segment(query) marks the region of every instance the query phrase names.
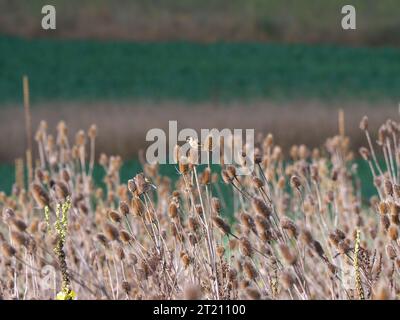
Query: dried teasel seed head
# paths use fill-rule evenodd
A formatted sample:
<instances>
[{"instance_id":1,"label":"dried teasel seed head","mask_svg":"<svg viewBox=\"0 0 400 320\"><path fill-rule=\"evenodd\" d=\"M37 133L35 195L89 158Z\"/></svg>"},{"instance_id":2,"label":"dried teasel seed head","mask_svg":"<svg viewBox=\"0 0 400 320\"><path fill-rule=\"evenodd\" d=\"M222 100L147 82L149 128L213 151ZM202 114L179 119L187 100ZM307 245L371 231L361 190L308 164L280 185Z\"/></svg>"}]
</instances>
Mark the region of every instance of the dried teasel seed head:
<instances>
[{"instance_id":1,"label":"dried teasel seed head","mask_svg":"<svg viewBox=\"0 0 400 320\"><path fill-rule=\"evenodd\" d=\"M346 234L341 230L337 228L334 231L335 235L337 235L337 237L341 240L347 239L346 238Z\"/></svg>"},{"instance_id":2,"label":"dried teasel seed head","mask_svg":"<svg viewBox=\"0 0 400 320\"><path fill-rule=\"evenodd\" d=\"M203 209L201 205L197 204L195 207L195 212L196 210L197 215L202 216L203 214Z\"/></svg>"},{"instance_id":3,"label":"dried teasel seed head","mask_svg":"<svg viewBox=\"0 0 400 320\"><path fill-rule=\"evenodd\" d=\"M351 248L350 247L349 243L345 240L341 240L340 242L339 240L338 246L337 248L340 254L347 254Z\"/></svg>"},{"instance_id":4,"label":"dried teasel seed head","mask_svg":"<svg viewBox=\"0 0 400 320\"><path fill-rule=\"evenodd\" d=\"M259 291L255 288L253 288L249 287L245 289L246 296L250 299L253 300L257 300L261 299L261 295Z\"/></svg>"},{"instance_id":5,"label":"dried teasel seed head","mask_svg":"<svg viewBox=\"0 0 400 320\"><path fill-rule=\"evenodd\" d=\"M118 229L111 224L106 222L103 226L103 231L106 236L110 241L119 240L119 234Z\"/></svg>"},{"instance_id":6,"label":"dried teasel seed head","mask_svg":"<svg viewBox=\"0 0 400 320\"><path fill-rule=\"evenodd\" d=\"M259 148L255 148L254 151L254 163L257 164L261 164L263 160L263 158L261 150Z\"/></svg>"},{"instance_id":7,"label":"dried teasel seed head","mask_svg":"<svg viewBox=\"0 0 400 320\"><path fill-rule=\"evenodd\" d=\"M129 179L127 184L128 186L128 190L133 194L135 194L137 188L134 179Z\"/></svg>"},{"instance_id":8,"label":"dried teasel seed head","mask_svg":"<svg viewBox=\"0 0 400 320\"><path fill-rule=\"evenodd\" d=\"M318 182L319 180L319 173L318 166L314 164L310 166L310 173L311 177L314 182Z\"/></svg>"},{"instance_id":9,"label":"dried teasel seed head","mask_svg":"<svg viewBox=\"0 0 400 320\"><path fill-rule=\"evenodd\" d=\"M127 294L129 294L131 291L131 286L129 282L125 280L125 281L122 282L121 286L123 291Z\"/></svg>"},{"instance_id":10,"label":"dried teasel seed head","mask_svg":"<svg viewBox=\"0 0 400 320\"><path fill-rule=\"evenodd\" d=\"M202 291L200 286L192 284L185 286L183 294L183 298L186 300L200 300L202 296Z\"/></svg>"},{"instance_id":11,"label":"dried teasel seed head","mask_svg":"<svg viewBox=\"0 0 400 320\"><path fill-rule=\"evenodd\" d=\"M28 230L31 234L35 234L39 230L39 226L40 220L38 219L33 219L30 224L28 228Z\"/></svg>"},{"instance_id":12,"label":"dried teasel seed head","mask_svg":"<svg viewBox=\"0 0 400 320\"><path fill-rule=\"evenodd\" d=\"M361 130L366 131L364 130L368 130L368 117L366 116L364 116L361 121L359 126Z\"/></svg>"},{"instance_id":13,"label":"dried teasel seed head","mask_svg":"<svg viewBox=\"0 0 400 320\"><path fill-rule=\"evenodd\" d=\"M230 239L228 245L229 245L229 249L231 250L235 250L237 246L237 239Z\"/></svg>"},{"instance_id":14,"label":"dried teasel seed head","mask_svg":"<svg viewBox=\"0 0 400 320\"><path fill-rule=\"evenodd\" d=\"M92 124L89 129L88 132L88 134L89 138L93 140L97 135L97 126L94 124Z\"/></svg>"},{"instance_id":15,"label":"dried teasel seed head","mask_svg":"<svg viewBox=\"0 0 400 320\"><path fill-rule=\"evenodd\" d=\"M134 199L133 197L131 204L132 208L132 212L134 216L138 217L142 217L145 213L145 208L143 204L140 199L135 197Z\"/></svg>"},{"instance_id":16,"label":"dried teasel seed head","mask_svg":"<svg viewBox=\"0 0 400 320\"><path fill-rule=\"evenodd\" d=\"M211 205L214 213L219 214L221 211L221 204L219 199L215 197L214 196L211 200Z\"/></svg>"},{"instance_id":17,"label":"dried teasel seed head","mask_svg":"<svg viewBox=\"0 0 400 320\"><path fill-rule=\"evenodd\" d=\"M14 210L11 208L6 208L7 209L4 209L3 214L3 218L6 222L7 221L10 219L14 218L15 216Z\"/></svg>"},{"instance_id":18,"label":"dried teasel seed head","mask_svg":"<svg viewBox=\"0 0 400 320\"><path fill-rule=\"evenodd\" d=\"M16 244L21 247L21 246L26 247L27 247L29 241L25 234L21 232L17 231L11 231L11 236L12 242Z\"/></svg>"},{"instance_id":19,"label":"dried teasel seed head","mask_svg":"<svg viewBox=\"0 0 400 320\"><path fill-rule=\"evenodd\" d=\"M106 236L102 233L98 233L96 236L96 238L100 243L106 247L108 247L108 240Z\"/></svg>"},{"instance_id":20,"label":"dried teasel seed head","mask_svg":"<svg viewBox=\"0 0 400 320\"><path fill-rule=\"evenodd\" d=\"M271 215L271 210L268 205L266 205L264 201L260 198L258 197L256 197L252 199L252 206L255 212L267 218L268 217Z\"/></svg>"},{"instance_id":21,"label":"dried teasel seed head","mask_svg":"<svg viewBox=\"0 0 400 320\"><path fill-rule=\"evenodd\" d=\"M138 173L134 178L135 183L136 187L137 195L140 196L140 195L149 191L151 187L150 188L150 184L143 173Z\"/></svg>"},{"instance_id":22,"label":"dried teasel seed head","mask_svg":"<svg viewBox=\"0 0 400 320\"><path fill-rule=\"evenodd\" d=\"M217 216L213 216L212 219L214 225L222 234L226 235L231 233L230 228L230 226L221 218Z\"/></svg>"},{"instance_id":23,"label":"dried teasel seed head","mask_svg":"<svg viewBox=\"0 0 400 320\"><path fill-rule=\"evenodd\" d=\"M131 235L125 230L121 230L119 233L119 236L121 240L125 243L128 243L133 240L132 239Z\"/></svg>"},{"instance_id":24,"label":"dried teasel seed head","mask_svg":"<svg viewBox=\"0 0 400 320\"><path fill-rule=\"evenodd\" d=\"M189 266L190 262L190 258L187 254L182 252L180 256L182 263L185 269Z\"/></svg>"},{"instance_id":25,"label":"dried teasel seed head","mask_svg":"<svg viewBox=\"0 0 400 320\"><path fill-rule=\"evenodd\" d=\"M263 188L264 184L264 182L259 178L255 176L252 177L252 182L254 186L254 187L258 189Z\"/></svg>"},{"instance_id":26,"label":"dried teasel seed head","mask_svg":"<svg viewBox=\"0 0 400 320\"><path fill-rule=\"evenodd\" d=\"M108 214L110 219L114 222L116 223L120 223L122 219L121 215L117 212L113 210L110 210Z\"/></svg>"},{"instance_id":27,"label":"dried teasel seed head","mask_svg":"<svg viewBox=\"0 0 400 320\"><path fill-rule=\"evenodd\" d=\"M298 176L294 175L293 175L290 180L290 183L292 187L298 190L299 190L301 186L301 182Z\"/></svg>"},{"instance_id":28,"label":"dried teasel seed head","mask_svg":"<svg viewBox=\"0 0 400 320\"><path fill-rule=\"evenodd\" d=\"M264 216L257 214L254 220L255 226L258 234L262 234L263 233L270 228L270 225L268 221Z\"/></svg>"},{"instance_id":29,"label":"dried teasel seed head","mask_svg":"<svg viewBox=\"0 0 400 320\"><path fill-rule=\"evenodd\" d=\"M44 175L43 170L39 169L41 168L36 168L35 172L35 176L37 180L41 183L45 182L44 181L45 176Z\"/></svg>"},{"instance_id":30,"label":"dried teasel seed head","mask_svg":"<svg viewBox=\"0 0 400 320\"><path fill-rule=\"evenodd\" d=\"M211 183L211 171L207 166L207 169L206 167L202 173L200 181L202 185L207 185Z\"/></svg>"},{"instance_id":31,"label":"dried teasel seed head","mask_svg":"<svg viewBox=\"0 0 400 320\"><path fill-rule=\"evenodd\" d=\"M1 246L2 252L4 256L10 258L16 255L16 251L15 248L8 243L7 242L3 242Z\"/></svg>"},{"instance_id":32,"label":"dried teasel seed head","mask_svg":"<svg viewBox=\"0 0 400 320\"><path fill-rule=\"evenodd\" d=\"M124 216L126 216L130 213L130 209L128 204L124 201L120 201L119 208L120 213Z\"/></svg>"},{"instance_id":33,"label":"dried teasel seed head","mask_svg":"<svg viewBox=\"0 0 400 320\"><path fill-rule=\"evenodd\" d=\"M15 218L11 218L10 221L12 226L16 229L21 232L24 232L27 228L27 224L23 221L21 219Z\"/></svg>"},{"instance_id":34,"label":"dried teasel seed head","mask_svg":"<svg viewBox=\"0 0 400 320\"><path fill-rule=\"evenodd\" d=\"M364 160L369 161L370 159L370 155L371 157L369 150L367 148L363 147L362 146L359 150L360 155L361 155Z\"/></svg>"},{"instance_id":35,"label":"dried teasel seed head","mask_svg":"<svg viewBox=\"0 0 400 320\"><path fill-rule=\"evenodd\" d=\"M178 215L178 210L177 206L175 202L171 202L169 205L168 212L169 216L171 219L175 219Z\"/></svg>"},{"instance_id":36,"label":"dried teasel seed head","mask_svg":"<svg viewBox=\"0 0 400 320\"><path fill-rule=\"evenodd\" d=\"M38 184L34 183L31 188L31 192L38 206L42 209L46 206L49 206L50 200L48 195L46 191Z\"/></svg>"},{"instance_id":37,"label":"dried teasel seed head","mask_svg":"<svg viewBox=\"0 0 400 320\"><path fill-rule=\"evenodd\" d=\"M125 259L125 254L124 249L120 246L119 245L116 249L117 256L120 261L121 259L121 261Z\"/></svg>"},{"instance_id":38,"label":"dried teasel seed head","mask_svg":"<svg viewBox=\"0 0 400 320\"><path fill-rule=\"evenodd\" d=\"M384 182L384 190L387 196L388 196L392 197L393 195L393 187L392 183L389 179L385 179Z\"/></svg>"},{"instance_id":39,"label":"dried teasel seed head","mask_svg":"<svg viewBox=\"0 0 400 320\"><path fill-rule=\"evenodd\" d=\"M200 225L198 221L194 218L193 217L189 217L188 220L188 226L189 230L195 233L200 227Z\"/></svg>"},{"instance_id":40,"label":"dried teasel seed head","mask_svg":"<svg viewBox=\"0 0 400 320\"><path fill-rule=\"evenodd\" d=\"M388 234L389 238L393 241L397 241L398 237L399 237L398 232L398 227L396 225L392 224L391 224L388 230Z\"/></svg>"},{"instance_id":41,"label":"dried teasel seed head","mask_svg":"<svg viewBox=\"0 0 400 320\"><path fill-rule=\"evenodd\" d=\"M400 198L400 185L398 184L394 184L393 187L394 193L397 198Z\"/></svg>"},{"instance_id":42,"label":"dried teasel seed head","mask_svg":"<svg viewBox=\"0 0 400 320\"><path fill-rule=\"evenodd\" d=\"M227 171L228 170L222 170L221 173L222 179L225 184L229 184L233 181L232 180Z\"/></svg>"},{"instance_id":43,"label":"dried teasel seed head","mask_svg":"<svg viewBox=\"0 0 400 320\"><path fill-rule=\"evenodd\" d=\"M387 215L381 215L380 219L381 225L385 231L388 231L390 225L390 221Z\"/></svg>"},{"instance_id":44,"label":"dried teasel seed head","mask_svg":"<svg viewBox=\"0 0 400 320\"><path fill-rule=\"evenodd\" d=\"M231 165L229 165L226 167L226 171L228 175L228 176L231 180L235 179L237 175L235 166Z\"/></svg>"},{"instance_id":45,"label":"dried teasel seed head","mask_svg":"<svg viewBox=\"0 0 400 320\"><path fill-rule=\"evenodd\" d=\"M189 170L189 159L185 156L181 156L179 159L178 165L179 171L182 174L186 174Z\"/></svg>"},{"instance_id":46,"label":"dried teasel seed head","mask_svg":"<svg viewBox=\"0 0 400 320\"><path fill-rule=\"evenodd\" d=\"M339 237L334 233L330 233L328 237L329 238L329 242L330 242L332 246L337 247L340 241L341 241Z\"/></svg>"},{"instance_id":47,"label":"dried teasel seed head","mask_svg":"<svg viewBox=\"0 0 400 320\"><path fill-rule=\"evenodd\" d=\"M242 255L248 257L252 257L254 250L252 246L250 241L245 237L242 237L239 241L239 249Z\"/></svg>"},{"instance_id":48,"label":"dried teasel seed head","mask_svg":"<svg viewBox=\"0 0 400 320\"><path fill-rule=\"evenodd\" d=\"M388 244L386 247L386 251L387 255L390 260L395 260L397 258L397 254L395 249L393 245L392 244Z\"/></svg>"},{"instance_id":49,"label":"dried teasel seed head","mask_svg":"<svg viewBox=\"0 0 400 320\"><path fill-rule=\"evenodd\" d=\"M223 257L225 253L225 249L224 247L219 245L218 247L217 245L217 251L216 249L218 257L221 258Z\"/></svg>"},{"instance_id":50,"label":"dried teasel seed head","mask_svg":"<svg viewBox=\"0 0 400 320\"><path fill-rule=\"evenodd\" d=\"M297 238L298 234L297 226L289 219L285 217L281 219L281 227L288 232L288 235L293 238Z\"/></svg>"},{"instance_id":51,"label":"dried teasel seed head","mask_svg":"<svg viewBox=\"0 0 400 320\"><path fill-rule=\"evenodd\" d=\"M380 202L378 207L379 211L380 214L382 215L386 215L388 213L389 209L389 205L385 202L381 201L383 202Z\"/></svg>"},{"instance_id":52,"label":"dried teasel seed head","mask_svg":"<svg viewBox=\"0 0 400 320\"><path fill-rule=\"evenodd\" d=\"M250 280L255 280L257 276L257 272L253 265L248 261L246 260L243 264L243 271Z\"/></svg>"},{"instance_id":53,"label":"dried teasel seed head","mask_svg":"<svg viewBox=\"0 0 400 320\"><path fill-rule=\"evenodd\" d=\"M70 180L70 175L67 169L63 169L60 174L60 178L66 183L68 183Z\"/></svg>"},{"instance_id":54,"label":"dried teasel seed head","mask_svg":"<svg viewBox=\"0 0 400 320\"><path fill-rule=\"evenodd\" d=\"M60 181L56 183L54 187L56 195L56 197L60 200L65 200L70 194L68 186L65 182L61 181Z\"/></svg>"},{"instance_id":55,"label":"dried teasel seed head","mask_svg":"<svg viewBox=\"0 0 400 320\"><path fill-rule=\"evenodd\" d=\"M372 299L375 300L389 300L390 298L390 294L388 290L389 287L390 286L383 281L379 281L381 282L376 283L372 289Z\"/></svg>"},{"instance_id":56,"label":"dried teasel seed head","mask_svg":"<svg viewBox=\"0 0 400 320\"><path fill-rule=\"evenodd\" d=\"M297 259L297 258L296 254L292 252L290 248L285 244L280 244L279 246L281 254L283 258L288 265L293 265L296 263Z\"/></svg>"},{"instance_id":57,"label":"dried teasel seed head","mask_svg":"<svg viewBox=\"0 0 400 320\"><path fill-rule=\"evenodd\" d=\"M314 240L310 231L306 229L305 229L300 232L300 240L306 245L311 245L313 241Z\"/></svg>"},{"instance_id":58,"label":"dried teasel seed head","mask_svg":"<svg viewBox=\"0 0 400 320\"><path fill-rule=\"evenodd\" d=\"M83 130L79 130L76 135L75 138L75 142L77 146L81 146L80 147L85 145L85 132Z\"/></svg>"}]
</instances>

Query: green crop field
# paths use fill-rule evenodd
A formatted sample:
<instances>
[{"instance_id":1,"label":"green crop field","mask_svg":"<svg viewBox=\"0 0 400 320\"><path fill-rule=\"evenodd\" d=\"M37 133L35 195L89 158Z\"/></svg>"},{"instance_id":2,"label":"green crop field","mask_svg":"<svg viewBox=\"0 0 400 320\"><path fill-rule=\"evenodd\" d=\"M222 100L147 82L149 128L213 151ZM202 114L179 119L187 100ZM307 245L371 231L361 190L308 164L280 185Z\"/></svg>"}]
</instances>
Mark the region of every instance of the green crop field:
<instances>
[{"instance_id":1,"label":"green crop field","mask_svg":"<svg viewBox=\"0 0 400 320\"><path fill-rule=\"evenodd\" d=\"M167 43L108 42L65 40L27 40L11 37L0 37L0 105L22 101L21 78L24 73L30 77L33 106L38 101L68 100L77 101L141 99L157 100L162 99L197 101L270 98L275 99L315 98L328 99L376 99L397 100L400 95L400 48L358 48L327 46L288 45L251 43L229 43L199 44L183 42Z\"/></svg>"}]
</instances>

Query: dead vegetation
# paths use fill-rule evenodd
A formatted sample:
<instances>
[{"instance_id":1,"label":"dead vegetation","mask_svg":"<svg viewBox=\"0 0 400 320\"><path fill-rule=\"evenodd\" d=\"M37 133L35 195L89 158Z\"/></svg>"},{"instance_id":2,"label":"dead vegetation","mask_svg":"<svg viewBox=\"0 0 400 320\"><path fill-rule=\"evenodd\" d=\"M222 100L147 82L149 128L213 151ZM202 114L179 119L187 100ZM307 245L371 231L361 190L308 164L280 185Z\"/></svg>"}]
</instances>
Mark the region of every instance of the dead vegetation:
<instances>
[{"instance_id":1,"label":"dead vegetation","mask_svg":"<svg viewBox=\"0 0 400 320\"><path fill-rule=\"evenodd\" d=\"M400 283L399 228L400 196L399 124L389 119L379 128L377 143L369 139L370 125L365 117L359 126L366 137L360 153L370 165L378 195L370 199L369 205L362 205L357 168L350 164L354 156L349 148L350 142L340 123L340 134L327 139L323 147L311 149L302 144L293 144L286 156L271 134L258 138L254 160L256 168L252 175L242 176L237 174L240 165L223 165L221 175L192 163L190 154L180 154L177 146L179 181L173 185L168 177L160 176L157 165L144 164L144 170L127 181L120 181L121 157L101 154L99 162L106 172L106 190L94 186L92 176L97 126L91 126L88 132L78 131L73 140L68 139L66 123L59 122L55 136L50 135L47 123L41 122L35 136L39 156L35 164L33 182L26 188L23 177L19 177L11 195L0 194L1 219L0 296L5 299L53 299L67 281L79 299L394 299L399 298ZM218 192L221 182L230 185L234 194L234 212L224 212L224 200ZM60 257L60 233L53 230L53 226L60 228L60 221L66 232L62 249L65 255ZM378 164L376 158L382 155L385 165Z\"/></svg>"}]
</instances>

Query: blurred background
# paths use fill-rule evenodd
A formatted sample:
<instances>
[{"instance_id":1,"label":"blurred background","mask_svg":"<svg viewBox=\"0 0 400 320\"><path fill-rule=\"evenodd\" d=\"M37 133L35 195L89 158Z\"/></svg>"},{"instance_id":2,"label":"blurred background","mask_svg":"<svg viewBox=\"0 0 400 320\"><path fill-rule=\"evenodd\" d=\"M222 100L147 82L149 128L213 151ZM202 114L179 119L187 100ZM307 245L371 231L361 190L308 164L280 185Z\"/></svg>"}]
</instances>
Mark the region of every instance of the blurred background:
<instances>
[{"instance_id":1,"label":"blurred background","mask_svg":"<svg viewBox=\"0 0 400 320\"><path fill-rule=\"evenodd\" d=\"M121 154L126 162L125 172L127 176L137 169L137 151L146 145L145 134L150 128L168 128L168 120L178 120L178 128L253 128L262 133L273 132L276 142L286 150L293 144L306 144L312 147L323 145L325 139L338 131L338 109L344 109L346 134L350 135L354 151L365 142L357 124L364 114L369 116L372 130L389 117L397 117L400 92L400 25L398 0L329 0L201 0L52 0L0 0L0 164L0 189L9 190L14 177L13 162L18 157L23 157L26 148L23 109L22 76L29 76L33 126L34 132L41 119L48 121L50 131L54 131L59 120L66 120L71 136L79 129L87 129L94 122L99 128L97 150L112 154ZM341 26L341 9L347 3L356 7L357 30L343 30ZM57 15L57 30L43 30L41 8L47 4L55 5Z\"/></svg>"}]
</instances>

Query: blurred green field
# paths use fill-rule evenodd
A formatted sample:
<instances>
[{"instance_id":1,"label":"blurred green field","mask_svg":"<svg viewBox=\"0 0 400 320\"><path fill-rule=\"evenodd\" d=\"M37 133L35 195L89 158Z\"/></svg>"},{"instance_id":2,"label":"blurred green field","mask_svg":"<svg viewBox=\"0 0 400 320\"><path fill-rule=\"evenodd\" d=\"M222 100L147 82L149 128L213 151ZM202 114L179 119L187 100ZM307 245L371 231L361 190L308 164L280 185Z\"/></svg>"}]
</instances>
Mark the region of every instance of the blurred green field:
<instances>
[{"instance_id":1,"label":"blurred green field","mask_svg":"<svg viewBox=\"0 0 400 320\"><path fill-rule=\"evenodd\" d=\"M227 43L199 44L183 42L156 43L83 41L75 40L30 40L2 36L0 40L0 105L22 101L21 76L26 73L30 78L32 102L49 101L87 101L106 100L119 101L133 98L147 100L221 101L259 99L267 98L281 100L304 98L332 99L341 100L346 99L369 100L380 99L396 101L400 96L400 48L357 48L322 45L318 46L250 43Z\"/></svg>"}]
</instances>

